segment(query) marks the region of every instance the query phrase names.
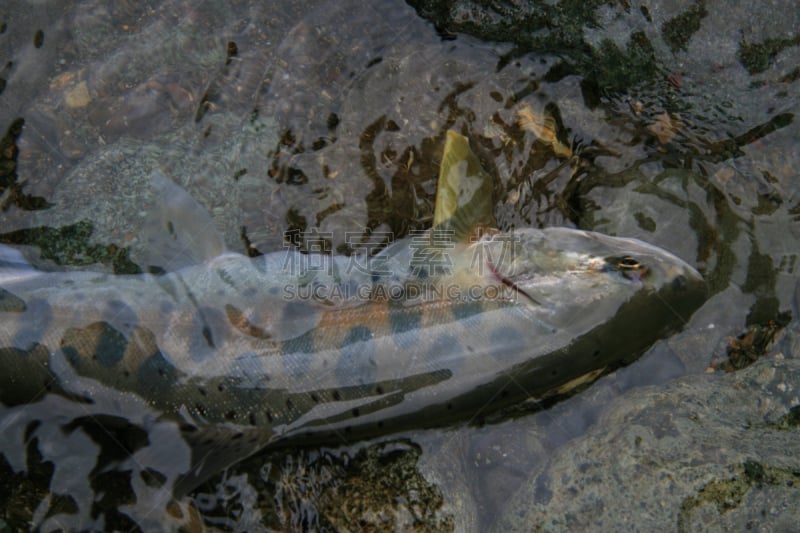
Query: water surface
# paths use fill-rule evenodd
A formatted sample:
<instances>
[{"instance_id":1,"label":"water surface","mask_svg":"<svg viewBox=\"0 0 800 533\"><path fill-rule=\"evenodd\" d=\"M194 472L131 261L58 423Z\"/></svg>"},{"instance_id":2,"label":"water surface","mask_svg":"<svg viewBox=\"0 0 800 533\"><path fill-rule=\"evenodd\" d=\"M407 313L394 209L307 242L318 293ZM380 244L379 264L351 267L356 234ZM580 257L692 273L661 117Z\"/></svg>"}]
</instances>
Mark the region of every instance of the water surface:
<instances>
[{"instance_id":1,"label":"water surface","mask_svg":"<svg viewBox=\"0 0 800 533\"><path fill-rule=\"evenodd\" d=\"M253 254L285 249L287 231L302 249L321 243L332 253L352 253L347 236L391 232L398 238L430 225L439 160L446 130L456 128L469 136L485 167L496 176L497 217L500 228L565 225L645 240L675 253L703 272L712 297L679 334L656 344L641 360L559 405L479 427L468 425L335 448L272 452L256 457L194 493L191 500L207 523L232 530L282 529L354 529L483 530L518 509L507 502L531 474L567 443L581 438L611 401L625 401L627 391L716 368L736 369L765 354L797 357L786 331L797 331L800 210L798 106L800 16L793 3L667 2L538 3L521 12L486 11L470 3L377 1L168 2L10 1L0 17L0 242L30 246L30 258L41 268L137 272L149 267L168 267L173 258L149 249L140 232L155 202L148 178L158 169L183 187L209 211L229 250ZM134 400L75 411L50 397L35 405L0 410L2 483L2 520L11 527L148 529L170 527L170 516L190 513L187 501L169 506L161 484L125 472L166 470L147 450L171 443L176 463L185 459L186 448L170 427L147 421L153 414ZM112 413L149 429L114 428L105 422ZM133 455L118 457L109 451L121 440Z\"/></svg>"}]
</instances>

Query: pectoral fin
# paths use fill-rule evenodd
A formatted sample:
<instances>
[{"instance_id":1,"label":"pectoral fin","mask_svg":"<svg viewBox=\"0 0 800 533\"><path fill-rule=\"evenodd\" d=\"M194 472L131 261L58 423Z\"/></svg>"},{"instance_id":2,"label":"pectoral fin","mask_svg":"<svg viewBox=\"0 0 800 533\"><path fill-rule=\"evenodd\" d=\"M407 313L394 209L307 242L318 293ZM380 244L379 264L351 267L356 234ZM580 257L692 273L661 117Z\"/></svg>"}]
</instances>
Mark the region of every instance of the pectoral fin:
<instances>
[{"instance_id":1,"label":"pectoral fin","mask_svg":"<svg viewBox=\"0 0 800 533\"><path fill-rule=\"evenodd\" d=\"M468 139L455 131L448 130L439 176L433 226L435 230L451 231L454 242L468 242L478 229L495 226L492 177L481 167L480 161L470 148Z\"/></svg>"}]
</instances>

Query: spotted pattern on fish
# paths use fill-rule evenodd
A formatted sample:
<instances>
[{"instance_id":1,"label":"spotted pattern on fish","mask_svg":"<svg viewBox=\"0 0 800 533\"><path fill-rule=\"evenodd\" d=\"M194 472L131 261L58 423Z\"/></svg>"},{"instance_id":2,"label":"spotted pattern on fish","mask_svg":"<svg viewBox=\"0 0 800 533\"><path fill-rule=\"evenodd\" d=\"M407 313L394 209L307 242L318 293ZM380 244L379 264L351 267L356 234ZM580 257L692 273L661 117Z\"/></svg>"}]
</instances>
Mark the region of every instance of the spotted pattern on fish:
<instances>
[{"instance_id":1,"label":"spotted pattern on fish","mask_svg":"<svg viewBox=\"0 0 800 533\"><path fill-rule=\"evenodd\" d=\"M420 339L419 333L422 323L422 312L417 309L399 307L393 312L388 314L390 323L390 329L392 337L397 347L406 350L412 349Z\"/></svg>"},{"instance_id":2,"label":"spotted pattern on fish","mask_svg":"<svg viewBox=\"0 0 800 533\"><path fill-rule=\"evenodd\" d=\"M13 346L20 347L26 349L43 339L47 325L52 322L53 316L51 307L45 299L35 298L25 302L25 312L19 314L19 318L13 333ZM28 315L33 315L37 317L38 321L30 321L25 319Z\"/></svg>"},{"instance_id":3,"label":"spotted pattern on fish","mask_svg":"<svg viewBox=\"0 0 800 533\"><path fill-rule=\"evenodd\" d=\"M696 284L666 281L695 276L688 266L645 247L642 253L652 253L651 272L658 273L657 262L664 256L663 280L649 290L650 278L609 267L602 255L578 254L563 259L540 242L548 234L532 233L536 250L545 249L548 255L522 272L517 282L526 297L484 299L447 297L443 290L421 299L356 299L290 300L272 293L288 280L252 263L280 264L280 257L246 258L230 254L174 274L126 276L80 273L39 274L1 287L7 294L0 316L0 362L6 370L0 393L3 402L30 401L51 390L86 402L108 390L134 393L184 426L195 450L212 450L203 428L230 428L236 435L256 429L258 445L295 439L327 441L445 422L527 394L540 398L618 364L625 355L642 351L651 340L631 334L630 322L646 323L648 331L665 331L667 322L697 305ZM501 271L488 277L459 278L458 282L508 290ZM568 233L572 247L607 245L598 236ZM340 289L354 280L323 279L328 287ZM570 285L560 286L559 267L570 277ZM607 238L610 246L629 246L627 241ZM444 287L449 280L429 280Z\"/></svg>"},{"instance_id":4,"label":"spotted pattern on fish","mask_svg":"<svg viewBox=\"0 0 800 533\"><path fill-rule=\"evenodd\" d=\"M282 351L286 354L291 354L291 357L284 357L286 371L294 378L301 378L308 370L313 360L315 331L308 331L298 336L285 340L282 345Z\"/></svg>"},{"instance_id":5,"label":"spotted pattern on fish","mask_svg":"<svg viewBox=\"0 0 800 533\"><path fill-rule=\"evenodd\" d=\"M90 362L95 362L99 365L108 368L113 368L122 360L128 347L128 339L105 322L96 322L83 329L71 328L66 331L61 341L61 350L75 369L80 371L81 366ZM95 340L90 352L80 349L86 338Z\"/></svg>"},{"instance_id":6,"label":"spotted pattern on fish","mask_svg":"<svg viewBox=\"0 0 800 533\"><path fill-rule=\"evenodd\" d=\"M375 382L376 372L372 371L377 364L375 358L375 344L371 328L365 325L356 325L351 327L346 336L339 347L339 355L337 359L335 371L338 379L342 382L346 382L349 374L357 370L361 372L360 385L369 385Z\"/></svg>"}]
</instances>

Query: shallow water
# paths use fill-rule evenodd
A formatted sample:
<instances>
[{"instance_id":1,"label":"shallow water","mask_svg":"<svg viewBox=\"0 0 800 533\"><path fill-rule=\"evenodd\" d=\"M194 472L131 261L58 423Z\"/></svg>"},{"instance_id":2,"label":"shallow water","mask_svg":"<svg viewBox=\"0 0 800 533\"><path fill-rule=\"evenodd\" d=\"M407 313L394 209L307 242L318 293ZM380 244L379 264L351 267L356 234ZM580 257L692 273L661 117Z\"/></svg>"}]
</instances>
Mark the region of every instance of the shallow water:
<instances>
[{"instance_id":1,"label":"shallow water","mask_svg":"<svg viewBox=\"0 0 800 533\"><path fill-rule=\"evenodd\" d=\"M503 13L486 14L468 3L418 3L419 12L399 1L348 0L343 2L118 2L11 2L0 18L0 134L0 242L34 246L36 266L129 272L165 264L163 250L150 250L139 232L154 201L148 180L156 168L182 186L208 210L231 251L264 253L285 248L284 232L294 232L302 249L322 241L326 250L348 254L354 241L382 231L400 236L430 225L439 160L446 130L453 127L467 134L487 169L495 175L499 227L567 225L641 239L675 253L702 271L713 294L679 334L658 343L639 361L550 409L488 424L405 434L384 444L263 454L192 495L206 522L233 530L391 527L425 530L484 530L515 510L507 503L532 472L568 442L581 438L614 399L625 402L627 391L697 373L727 359L731 340L747 330L772 334L778 342L753 351L797 357L782 331L797 328L800 239L800 182L798 178L798 11L792 2L764 2L764 10L747 3L705 2L700 9L675 1L654 6L638 2L604 3L572 14L569 1L531 9L516 28L502 30ZM99 451L126 435L137 459L123 459L113 471L164 467L147 461L156 436L176 446L176 462L186 453L169 427L143 422L151 432L145 444L123 431L106 433L83 419L65 437L59 428L77 415L60 412L50 398L37 405L0 410L2 468L15 481L1 489L7 503L0 518L14 527L31 521L45 528L170 527L165 496L156 483L122 491L127 482L95 465ZM84 417L111 412L147 421L148 412L133 400L83 412Z\"/></svg>"}]
</instances>

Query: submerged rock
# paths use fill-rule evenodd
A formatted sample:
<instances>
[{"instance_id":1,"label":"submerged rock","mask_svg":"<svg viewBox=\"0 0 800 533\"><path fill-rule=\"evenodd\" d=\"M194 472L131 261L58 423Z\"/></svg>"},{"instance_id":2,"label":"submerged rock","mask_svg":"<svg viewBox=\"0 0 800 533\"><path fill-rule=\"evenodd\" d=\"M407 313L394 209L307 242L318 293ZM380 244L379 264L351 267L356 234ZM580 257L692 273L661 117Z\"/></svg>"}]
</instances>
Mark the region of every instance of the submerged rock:
<instances>
[{"instance_id":1,"label":"submerged rock","mask_svg":"<svg viewBox=\"0 0 800 533\"><path fill-rule=\"evenodd\" d=\"M762 530L789 530L800 518L800 509L797 505L800 485L800 443L798 439L800 403L797 384L800 380L800 359L766 358L737 373L686 376L663 386L637 389L613 404L585 436L564 447L530 476L496 524L495 531L621 530L634 524L640 530L742 530L757 526Z\"/></svg>"}]
</instances>

